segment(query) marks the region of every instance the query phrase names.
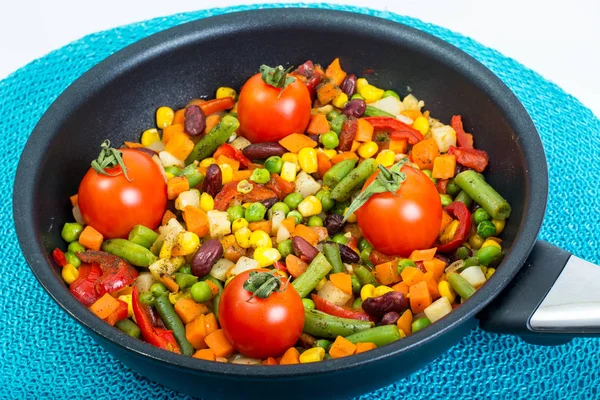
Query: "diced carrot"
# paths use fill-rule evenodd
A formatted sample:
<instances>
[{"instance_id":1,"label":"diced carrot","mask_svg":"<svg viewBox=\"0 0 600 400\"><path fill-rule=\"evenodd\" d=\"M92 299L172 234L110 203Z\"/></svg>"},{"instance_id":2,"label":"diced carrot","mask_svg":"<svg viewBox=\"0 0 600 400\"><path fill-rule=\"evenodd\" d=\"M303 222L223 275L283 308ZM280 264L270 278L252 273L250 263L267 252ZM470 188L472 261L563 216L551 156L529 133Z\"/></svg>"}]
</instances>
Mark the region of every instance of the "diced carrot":
<instances>
[{"instance_id":1,"label":"diced carrot","mask_svg":"<svg viewBox=\"0 0 600 400\"><path fill-rule=\"evenodd\" d=\"M233 262L237 262L240 258L246 254L246 249L242 248L237 242L234 235L226 235L221 241L224 251L224 258L228 260Z\"/></svg>"},{"instance_id":2,"label":"diced carrot","mask_svg":"<svg viewBox=\"0 0 600 400\"><path fill-rule=\"evenodd\" d=\"M334 342L330 348L329 353L332 358L339 358L349 356L354 354L356 350L356 345L345 338L341 336L337 336Z\"/></svg>"},{"instance_id":3,"label":"diced carrot","mask_svg":"<svg viewBox=\"0 0 600 400\"><path fill-rule=\"evenodd\" d=\"M198 104L206 116L222 111L233 108L235 105L235 100L231 97L224 97L224 98L208 100L200 104Z\"/></svg>"},{"instance_id":4,"label":"diced carrot","mask_svg":"<svg viewBox=\"0 0 600 400\"><path fill-rule=\"evenodd\" d=\"M295 227L295 229L293 235L295 236L299 236L301 237L314 246L316 246L318 242L319 238L319 236L311 228L301 224L300 224Z\"/></svg>"},{"instance_id":5,"label":"diced carrot","mask_svg":"<svg viewBox=\"0 0 600 400\"><path fill-rule=\"evenodd\" d=\"M372 140L374 129L372 125L366 120L362 118L357 120L357 128L356 135L354 140L358 142L367 142Z\"/></svg>"},{"instance_id":6,"label":"diced carrot","mask_svg":"<svg viewBox=\"0 0 600 400\"><path fill-rule=\"evenodd\" d=\"M335 58L332 62L327 68L325 72L325 76L329 79L333 81L339 87L343 82L346 76L346 72L342 70L340 63L339 58Z\"/></svg>"},{"instance_id":7,"label":"diced carrot","mask_svg":"<svg viewBox=\"0 0 600 400\"><path fill-rule=\"evenodd\" d=\"M279 362L279 365L286 365L299 364L299 358L300 354L299 351L294 347L290 347L284 354Z\"/></svg>"},{"instance_id":8,"label":"diced carrot","mask_svg":"<svg viewBox=\"0 0 600 400\"><path fill-rule=\"evenodd\" d=\"M407 267L402 271L401 276L403 280L409 287L414 285L422 281L423 279L424 273L417 268L411 267Z\"/></svg>"},{"instance_id":9,"label":"diced carrot","mask_svg":"<svg viewBox=\"0 0 600 400\"><path fill-rule=\"evenodd\" d=\"M442 275L443 274L446 267L446 263L443 261L439 259L435 258L432 259L423 261L423 265L427 272L431 272L433 276L434 279L439 280Z\"/></svg>"},{"instance_id":10,"label":"diced carrot","mask_svg":"<svg viewBox=\"0 0 600 400\"><path fill-rule=\"evenodd\" d=\"M335 273L330 275L329 278L334 285L339 289L348 294L352 295L352 283L351 276L347 273L342 272L340 273Z\"/></svg>"},{"instance_id":11,"label":"diced carrot","mask_svg":"<svg viewBox=\"0 0 600 400\"><path fill-rule=\"evenodd\" d=\"M219 328L218 323L217 321L214 313L210 313L205 315L205 320L204 318L206 334L208 335L218 330Z\"/></svg>"},{"instance_id":12,"label":"diced carrot","mask_svg":"<svg viewBox=\"0 0 600 400\"><path fill-rule=\"evenodd\" d=\"M97 316L101 319L105 319L119 308L120 302L109 294L110 293L106 293L88 308Z\"/></svg>"},{"instance_id":13,"label":"diced carrot","mask_svg":"<svg viewBox=\"0 0 600 400\"><path fill-rule=\"evenodd\" d=\"M217 114L213 114L215 115L210 115L206 117L205 126L205 133L209 133L215 126L217 126L221 119L221 116Z\"/></svg>"},{"instance_id":14,"label":"diced carrot","mask_svg":"<svg viewBox=\"0 0 600 400\"><path fill-rule=\"evenodd\" d=\"M433 277L433 273L432 272L428 272L424 274L424 280L426 283L431 297L433 301L439 298L440 296L437 280Z\"/></svg>"},{"instance_id":15,"label":"diced carrot","mask_svg":"<svg viewBox=\"0 0 600 400\"><path fill-rule=\"evenodd\" d=\"M162 134L162 143L166 145L174 135L176 133L182 133L184 132L184 128L183 124L173 124L163 129Z\"/></svg>"},{"instance_id":16,"label":"diced carrot","mask_svg":"<svg viewBox=\"0 0 600 400\"><path fill-rule=\"evenodd\" d=\"M407 140L405 139L390 139L388 149L392 151L396 154L406 154L407 148Z\"/></svg>"},{"instance_id":17,"label":"diced carrot","mask_svg":"<svg viewBox=\"0 0 600 400\"><path fill-rule=\"evenodd\" d=\"M192 99L187 103L186 108L192 105L197 105L199 106L207 102L206 100L202 99Z\"/></svg>"},{"instance_id":18,"label":"diced carrot","mask_svg":"<svg viewBox=\"0 0 600 400\"><path fill-rule=\"evenodd\" d=\"M188 324L189 323L200 315L208 313L208 307L205 305L200 303L196 303L193 299L189 298L181 298L175 303L174 308L176 312L184 324Z\"/></svg>"},{"instance_id":19,"label":"diced carrot","mask_svg":"<svg viewBox=\"0 0 600 400\"><path fill-rule=\"evenodd\" d=\"M239 160L232 159L226 156L221 154L216 160L218 165L227 164L231 166L233 170L234 171L235 171L239 170L240 164Z\"/></svg>"},{"instance_id":20,"label":"diced carrot","mask_svg":"<svg viewBox=\"0 0 600 400\"><path fill-rule=\"evenodd\" d=\"M159 278L160 282L162 282L166 287L169 291L175 293L179 291L179 286L173 278L167 275L161 275Z\"/></svg>"},{"instance_id":21,"label":"diced carrot","mask_svg":"<svg viewBox=\"0 0 600 400\"><path fill-rule=\"evenodd\" d=\"M329 237L328 233L327 228L323 227L311 227L311 228L318 236L318 242L324 241L325 240Z\"/></svg>"},{"instance_id":22,"label":"diced carrot","mask_svg":"<svg viewBox=\"0 0 600 400\"><path fill-rule=\"evenodd\" d=\"M359 148L360 147L362 143L356 140L354 140L353 139L352 144L350 151L356 153Z\"/></svg>"},{"instance_id":23,"label":"diced carrot","mask_svg":"<svg viewBox=\"0 0 600 400\"><path fill-rule=\"evenodd\" d=\"M278 364L275 358L271 357L269 357L261 364L266 365L278 365Z\"/></svg>"},{"instance_id":24,"label":"diced carrot","mask_svg":"<svg viewBox=\"0 0 600 400\"><path fill-rule=\"evenodd\" d=\"M430 260L434 258L437 249L435 246L434 248L419 250L414 250L409 257L410 260L415 261L421 261Z\"/></svg>"},{"instance_id":25,"label":"diced carrot","mask_svg":"<svg viewBox=\"0 0 600 400\"><path fill-rule=\"evenodd\" d=\"M379 282L384 285L390 285L401 281L402 280L401 276L397 272L397 261L390 261L385 263L379 264L375 266L376 275Z\"/></svg>"},{"instance_id":26,"label":"diced carrot","mask_svg":"<svg viewBox=\"0 0 600 400\"><path fill-rule=\"evenodd\" d=\"M409 335L411 332L411 327L413 320L413 315L411 311L407 309L404 312L397 321L397 328L403 330L406 335Z\"/></svg>"},{"instance_id":27,"label":"diced carrot","mask_svg":"<svg viewBox=\"0 0 600 400\"><path fill-rule=\"evenodd\" d=\"M207 347L204 339L207 335L205 324L205 315L201 314L195 319L189 323L185 325L186 337L195 349L203 349Z\"/></svg>"},{"instance_id":28,"label":"diced carrot","mask_svg":"<svg viewBox=\"0 0 600 400\"><path fill-rule=\"evenodd\" d=\"M286 256L285 262L286 266L289 273L295 278L301 275L307 270L308 264L294 255L290 254Z\"/></svg>"},{"instance_id":29,"label":"diced carrot","mask_svg":"<svg viewBox=\"0 0 600 400\"><path fill-rule=\"evenodd\" d=\"M202 350L197 350L193 355L194 358L196 358L211 361L215 361L216 357L214 351L211 349L200 349Z\"/></svg>"},{"instance_id":30,"label":"diced carrot","mask_svg":"<svg viewBox=\"0 0 600 400\"><path fill-rule=\"evenodd\" d=\"M262 230L263 231L270 234L271 230L271 225L272 227L271 221L265 220L261 221L253 222L249 223L248 228L252 231Z\"/></svg>"},{"instance_id":31,"label":"diced carrot","mask_svg":"<svg viewBox=\"0 0 600 400\"><path fill-rule=\"evenodd\" d=\"M173 124L184 124L185 120L185 108L184 108L176 111L175 112L173 122Z\"/></svg>"},{"instance_id":32,"label":"diced carrot","mask_svg":"<svg viewBox=\"0 0 600 400\"><path fill-rule=\"evenodd\" d=\"M213 350L216 356L221 357L227 357L232 354L235 350L231 344L227 339L222 329L219 329L207 335L204 339L209 348Z\"/></svg>"},{"instance_id":33,"label":"diced carrot","mask_svg":"<svg viewBox=\"0 0 600 400\"><path fill-rule=\"evenodd\" d=\"M166 151L175 157L180 160L185 160L194 148L194 142L190 139L189 135L182 132L176 132L166 144L165 147L165 151Z\"/></svg>"},{"instance_id":34,"label":"diced carrot","mask_svg":"<svg viewBox=\"0 0 600 400\"><path fill-rule=\"evenodd\" d=\"M432 169L433 165L434 159L440 155L438 146L436 142L433 138L429 138L431 139L426 139L419 142L413 146L411 155L414 163L421 169Z\"/></svg>"},{"instance_id":35,"label":"diced carrot","mask_svg":"<svg viewBox=\"0 0 600 400\"><path fill-rule=\"evenodd\" d=\"M413 120L413 122L417 118L422 115L420 111L418 110L414 110L410 109L412 110L402 110L400 113L405 116Z\"/></svg>"},{"instance_id":36,"label":"diced carrot","mask_svg":"<svg viewBox=\"0 0 600 400\"><path fill-rule=\"evenodd\" d=\"M103 239L103 235L91 226L87 225L81 233L79 239L78 238L79 243L88 249L93 250L100 250Z\"/></svg>"},{"instance_id":37,"label":"diced carrot","mask_svg":"<svg viewBox=\"0 0 600 400\"><path fill-rule=\"evenodd\" d=\"M204 281L208 284L211 290L211 293L213 297L219 293L220 289L217 285L210 280L209 280Z\"/></svg>"},{"instance_id":38,"label":"diced carrot","mask_svg":"<svg viewBox=\"0 0 600 400\"><path fill-rule=\"evenodd\" d=\"M243 170L235 171L234 169L233 176L233 181L235 181L248 180L250 177L252 173L252 170L246 169L248 170Z\"/></svg>"},{"instance_id":39,"label":"diced carrot","mask_svg":"<svg viewBox=\"0 0 600 400\"><path fill-rule=\"evenodd\" d=\"M125 141L124 144L126 147L131 149L144 147L141 143Z\"/></svg>"},{"instance_id":40,"label":"diced carrot","mask_svg":"<svg viewBox=\"0 0 600 400\"><path fill-rule=\"evenodd\" d=\"M317 96L318 100L321 105L325 105L329 103L342 92L340 88L334 82L330 81L326 81L317 87Z\"/></svg>"},{"instance_id":41,"label":"diced carrot","mask_svg":"<svg viewBox=\"0 0 600 400\"><path fill-rule=\"evenodd\" d=\"M121 300L117 300L119 304L117 310L104 319L109 325L113 326L119 321L126 318L127 316L128 304L125 302ZM112 293L110 297L115 297Z\"/></svg>"},{"instance_id":42,"label":"diced carrot","mask_svg":"<svg viewBox=\"0 0 600 400\"><path fill-rule=\"evenodd\" d=\"M331 161L334 165L342 161L350 159L354 159L358 160L359 157L353 152L344 152L337 154L333 157L332 157Z\"/></svg>"},{"instance_id":43,"label":"diced carrot","mask_svg":"<svg viewBox=\"0 0 600 400\"><path fill-rule=\"evenodd\" d=\"M419 314L432 303L432 299L427 284L424 280L414 285L410 286L409 293L410 306L413 314Z\"/></svg>"},{"instance_id":44,"label":"diced carrot","mask_svg":"<svg viewBox=\"0 0 600 400\"><path fill-rule=\"evenodd\" d=\"M169 200L173 200L177 198L180 194L188 190L189 190L189 182L186 176L175 176L167 181L167 191Z\"/></svg>"},{"instance_id":45,"label":"diced carrot","mask_svg":"<svg viewBox=\"0 0 600 400\"><path fill-rule=\"evenodd\" d=\"M332 167L332 163L328 156L320 151L317 151L317 159L318 165L317 174L321 179L327 171Z\"/></svg>"},{"instance_id":46,"label":"diced carrot","mask_svg":"<svg viewBox=\"0 0 600 400\"><path fill-rule=\"evenodd\" d=\"M74 207L78 205L78 194L73 194L75 195L70 196L70 200L73 207Z\"/></svg>"},{"instance_id":47,"label":"diced carrot","mask_svg":"<svg viewBox=\"0 0 600 400\"><path fill-rule=\"evenodd\" d=\"M306 130L307 134L315 134L319 135L330 131L330 126L325 114L318 113L311 116L310 122Z\"/></svg>"},{"instance_id":48,"label":"diced carrot","mask_svg":"<svg viewBox=\"0 0 600 400\"><path fill-rule=\"evenodd\" d=\"M376 349L377 347L374 343L370 342L360 342L356 344L356 349L355 354L359 354L370 350Z\"/></svg>"},{"instance_id":49,"label":"diced carrot","mask_svg":"<svg viewBox=\"0 0 600 400\"><path fill-rule=\"evenodd\" d=\"M303 134L296 133L292 133L279 141L279 144L285 148L289 151L293 153L298 153L301 149L306 148L313 148L317 146L317 143L309 137Z\"/></svg>"},{"instance_id":50,"label":"diced carrot","mask_svg":"<svg viewBox=\"0 0 600 400\"><path fill-rule=\"evenodd\" d=\"M446 213L444 209L442 212L442 220L439 233L441 234L453 220L453 218L447 213Z\"/></svg>"},{"instance_id":51,"label":"diced carrot","mask_svg":"<svg viewBox=\"0 0 600 400\"><path fill-rule=\"evenodd\" d=\"M409 292L409 286L404 282L400 282L392 286L392 289L395 291L402 293L406 296Z\"/></svg>"},{"instance_id":52,"label":"diced carrot","mask_svg":"<svg viewBox=\"0 0 600 400\"><path fill-rule=\"evenodd\" d=\"M281 225L285 227L288 231L291 235L292 234L295 232L296 221L294 217L287 217L289 218L285 218L281 223Z\"/></svg>"},{"instance_id":53,"label":"diced carrot","mask_svg":"<svg viewBox=\"0 0 600 400\"><path fill-rule=\"evenodd\" d=\"M448 179L454 177L455 173L456 163L456 156L452 154L446 154L435 157L433 167L432 173L432 177L438 179Z\"/></svg>"}]
</instances>

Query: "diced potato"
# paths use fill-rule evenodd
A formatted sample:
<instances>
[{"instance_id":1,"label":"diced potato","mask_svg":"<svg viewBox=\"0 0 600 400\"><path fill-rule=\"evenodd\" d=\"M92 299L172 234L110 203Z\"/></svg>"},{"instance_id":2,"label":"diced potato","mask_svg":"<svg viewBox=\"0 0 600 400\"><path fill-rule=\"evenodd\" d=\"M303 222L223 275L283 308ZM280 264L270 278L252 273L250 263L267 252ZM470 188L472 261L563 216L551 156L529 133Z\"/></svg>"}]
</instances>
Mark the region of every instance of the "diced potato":
<instances>
[{"instance_id":1,"label":"diced potato","mask_svg":"<svg viewBox=\"0 0 600 400\"><path fill-rule=\"evenodd\" d=\"M281 223L286 217L285 213L281 210L277 210L272 213L271 218L272 234L276 234L278 231L281 225Z\"/></svg>"},{"instance_id":2,"label":"diced potato","mask_svg":"<svg viewBox=\"0 0 600 400\"><path fill-rule=\"evenodd\" d=\"M227 272L236 264L229 260L222 258L215 263L212 268L209 274L216 279L221 281L225 281L227 277Z\"/></svg>"},{"instance_id":3,"label":"diced potato","mask_svg":"<svg viewBox=\"0 0 600 400\"><path fill-rule=\"evenodd\" d=\"M153 276L150 272L141 272L135 281L135 286L137 287L139 294L144 293L150 291L150 286L156 282Z\"/></svg>"},{"instance_id":4,"label":"diced potato","mask_svg":"<svg viewBox=\"0 0 600 400\"><path fill-rule=\"evenodd\" d=\"M145 147L159 153L165 150L165 146L163 142L159 140L159 141L154 142L147 146Z\"/></svg>"},{"instance_id":5,"label":"diced potato","mask_svg":"<svg viewBox=\"0 0 600 400\"><path fill-rule=\"evenodd\" d=\"M416 110L420 111L420 109L424 106L424 102L423 101L419 101L414 95L410 94L405 97L403 101L404 109L407 110Z\"/></svg>"},{"instance_id":6,"label":"diced potato","mask_svg":"<svg viewBox=\"0 0 600 400\"><path fill-rule=\"evenodd\" d=\"M177 242L177 238L180 233L184 232L184 230L180 223L174 218L173 218L168 221L166 225L159 227L159 233L160 231L159 239L162 235L163 239L164 237L162 246L160 250L159 258L163 259L167 259L171 257L171 251Z\"/></svg>"},{"instance_id":7,"label":"diced potato","mask_svg":"<svg viewBox=\"0 0 600 400\"><path fill-rule=\"evenodd\" d=\"M431 136L435 141L439 147L439 151L443 153L447 152L450 146L456 146L456 133L452 127L448 125L442 125L444 126L431 128Z\"/></svg>"},{"instance_id":8,"label":"diced potato","mask_svg":"<svg viewBox=\"0 0 600 400\"><path fill-rule=\"evenodd\" d=\"M279 230L278 228L276 239L277 243L280 243L290 238L291 235L289 231L285 226L281 225L280 224Z\"/></svg>"},{"instance_id":9,"label":"diced potato","mask_svg":"<svg viewBox=\"0 0 600 400\"><path fill-rule=\"evenodd\" d=\"M231 224L228 218L228 214L224 211L212 210L207 212L207 214L209 221L209 228L211 237L215 238L216 237L226 235L231 233Z\"/></svg>"},{"instance_id":10,"label":"diced potato","mask_svg":"<svg viewBox=\"0 0 600 400\"><path fill-rule=\"evenodd\" d=\"M186 206L190 205L197 208L200 208L200 193L196 188L191 190L180 193L175 202L175 208L178 210L183 210Z\"/></svg>"},{"instance_id":11,"label":"diced potato","mask_svg":"<svg viewBox=\"0 0 600 400\"><path fill-rule=\"evenodd\" d=\"M185 264L185 257L175 257L170 259L161 258L149 266L149 270L154 278L154 279L159 280L162 275L171 275L178 270L181 266Z\"/></svg>"},{"instance_id":12,"label":"diced potato","mask_svg":"<svg viewBox=\"0 0 600 400\"><path fill-rule=\"evenodd\" d=\"M353 294L349 294L343 291L336 286L330 281L327 281L318 291L318 295L336 305L341 306L345 305L349 301Z\"/></svg>"},{"instance_id":13,"label":"diced potato","mask_svg":"<svg viewBox=\"0 0 600 400\"><path fill-rule=\"evenodd\" d=\"M238 137L230 143L233 147L240 151L251 144L252 143L245 138L241 136Z\"/></svg>"},{"instance_id":14,"label":"diced potato","mask_svg":"<svg viewBox=\"0 0 600 400\"><path fill-rule=\"evenodd\" d=\"M398 120L410 126L414 123L414 120L402 114L398 114L396 117Z\"/></svg>"},{"instance_id":15,"label":"diced potato","mask_svg":"<svg viewBox=\"0 0 600 400\"><path fill-rule=\"evenodd\" d=\"M383 111L387 112L393 115L397 115L406 108L401 101L396 98L392 96L387 97L383 98L372 103L369 105Z\"/></svg>"},{"instance_id":16,"label":"diced potato","mask_svg":"<svg viewBox=\"0 0 600 400\"><path fill-rule=\"evenodd\" d=\"M479 266L473 266L467 268L460 273L460 277L461 276L470 283L473 287L477 288L487 281L486 280L485 275Z\"/></svg>"},{"instance_id":17,"label":"diced potato","mask_svg":"<svg viewBox=\"0 0 600 400\"><path fill-rule=\"evenodd\" d=\"M321 186L314 178L302 170L297 176L295 182L296 187L295 188L295 192L302 194L305 198L311 195L315 194L320 190Z\"/></svg>"},{"instance_id":18,"label":"diced potato","mask_svg":"<svg viewBox=\"0 0 600 400\"><path fill-rule=\"evenodd\" d=\"M166 151L160 151L159 156L160 160L163 167L175 166L180 168L184 168L186 166L185 165L184 161L177 158L168 152Z\"/></svg>"},{"instance_id":19,"label":"diced potato","mask_svg":"<svg viewBox=\"0 0 600 400\"><path fill-rule=\"evenodd\" d=\"M253 259L243 256L237 261L234 267L229 270L231 275L235 276L240 274L246 271L259 268L259 262Z\"/></svg>"},{"instance_id":20,"label":"diced potato","mask_svg":"<svg viewBox=\"0 0 600 400\"><path fill-rule=\"evenodd\" d=\"M423 310L426 316L432 323L435 322L451 312L452 310L452 306L449 301L447 297L442 296L426 308Z\"/></svg>"}]
</instances>

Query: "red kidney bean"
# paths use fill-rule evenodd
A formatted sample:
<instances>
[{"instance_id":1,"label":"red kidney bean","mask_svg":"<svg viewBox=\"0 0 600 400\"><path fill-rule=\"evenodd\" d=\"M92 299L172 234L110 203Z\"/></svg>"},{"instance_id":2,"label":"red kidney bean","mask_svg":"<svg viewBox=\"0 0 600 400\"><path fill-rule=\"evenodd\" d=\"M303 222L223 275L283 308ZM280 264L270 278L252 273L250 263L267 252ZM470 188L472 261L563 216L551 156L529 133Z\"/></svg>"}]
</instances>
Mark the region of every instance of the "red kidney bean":
<instances>
[{"instance_id":1,"label":"red kidney bean","mask_svg":"<svg viewBox=\"0 0 600 400\"><path fill-rule=\"evenodd\" d=\"M351 248L350 247L343 244L339 244L339 248L342 261L345 263L354 264L354 263L358 263L360 259L359 255Z\"/></svg>"},{"instance_id":2,"label":"red kidney bean","mask_svg":"<svg viewBox=\"0 0 600 400\"><path fill-rule=\"evenodd\" d=\"M211 195L213 198L221 191L222 187L222 173L220 167L216 164L212 164L208 167L203 187L204 191Z\"/></svg>"},{"instance_id":3,"label":"red kidney bean","mask_svg":"<svg viewBox=\"0 0 600 400\"><path fill-rule=\"evenodd\" d=\"M435 254L434 258L436 258L442 261L447 264L451 263L450 262L450 258L444 255L440 254Z\"/></svg>"},{"instance_id":4,"label":"red kidney bean","mask_svg":"<svg viewBox=\"0 0 600 400\"><path fill-rule=\"evenodd\" d=\"M322 75L318 74L314 74L311 78L309 78L306 84L307 89L308 89L312 99L314 97L316 93L316 87L321 83L322 79Z\"/></svg>"},{"instance_id":5,"label":"red kidney bean","mask_svg":"<svg viewBox=\"0 0 600 400\"><path fill-rule=\"evenodd\" d=\"M276 142L268 142L264 143L260 143L252 144L246 147L242 151L243 155L252 160L264 160L272 156L281 156L287 152L287 149L278 143Z\"/></svg>"},{"instance_id":6,"label":"red kidney bean","mask_svg":"<svg viewBox=\"0 0 600 400\"><path fill-rule=\"evenodd\" d=\"M327 229L329 236L331 237L341 231L344 224L343 221L343 216L342 216L338 214L331 214L327 216L325 220L324 225Z\"/></svg>"},{"instance_id":7,"label":"red kidney bean","mask_svg":"<svg viewBox=\"0 0 600 400\"><path fill-rule=\"evenodd\" d=\"M350 151L354 140L356 136L357 128L357 118L349 117L343 122L339 138L338 150L343 151Z\"/></svg>"},{"instance_id":8,"label":"red kidney bean","mask_svg":"<svg viewBox=\"0 0 600 400\"><path fill-rule=\"evenodd\" d=\"M184 114L184 131L192 136L197 136L204 132L206 125L206 119L203 110L197 105L192 105L187 107L186 108Z\"/></svg>"},{"instance_id":9,"label":"red kidney bean","mask_svg":"<svg viewBox=\"0 0 600 400\"><path fill-rule=\"evenodd\" d=\"M304 261L308 263L312 262L313 259L318 255L319 251L302 237L296 236L292 240L292 247L295 255L300 258Z\"/></svg>"},{"instance_id":10,"label":"red kidney bean","mask_svg":"<svg viewBox=\"0 0 600 400\"><path fill-rule=\"evenodd\" d=\"M313 75L314 71L314 66L313 61L309 60L304 63L297 67L297 68L294 72L307 78L309 78Z\"/></svg>"},{"instance_id":11,"label":"red kidney bean","mask_svg":"<svg viewBox=\"0 0 600 400\"><path fill-rule=\"evenodd\" d=\"M319 141L319 139L320 135L312 134L307 134L309 135L305 135L307 136L314 141L318 143Z\"/></svg>"},{"instance_id":12,"label":"red kidney bean","mask_svg":"<svg viewBox=\"0 0 600 400\"><path fill-rule=\"evenodd\" d=\"M343 82L342 81L341 89L348 97L349 99L354 93L355 95L356 88L356 84L357 78L355 74L348 74L345 78Z\"/></svg>"},{"instance_id":13,"label":"red kidney bean","mask_svg":"<svg viewBox=\"0 0 600 400\"><path fill-rule=\"evenodd\" d=\"M380 322L380 325L387 325L396 324L396 323L400 317L400 313L393 311L386 313L382 318Z\"/></svg>"},{"instance_id":14,"label":"red kidney bean","mask_svg":"<svg viewBox=\"0 0 600 400\"><path fill-rule=\"evenodd\" d=\"M386 293L383 296L368 298L363 301L362 306L363 310L368 314L375 317L382 317L386 314L393 311L400 313L407 309L408 305L408 299L400 292L395 291Z\"/></svg>"},{"instance_id":15,"label":"red kidney bean","mask_svg":"<svg viewBox=\"0 0 600 400\"><path fill-rule=\"evenodd\" d=\"M273 205L279 201L279 198L277 197L271 197L273 198L269 198L262 200L258 201L265 206L267 210L271 208Z\"/></svg>"},{"instance_id":16,"label":"red kidney bean","mask_svg":"<svg viewBox=\"0 0 600 400\"><path fill-rule=\"evenodd\" d=\"M222 257L224 252L221 243L215 239L210 239L202 244L200 248L196 252L193 257L191 263L191 271L192 275L202 278L210 272L214 264Z\"/></svg>"},{"instance_id":17,"label":"red kidney bean","mask_svg":"<svg viewBox=\"0 0 600 400\"><path fill-rule=\"evenodd\" d=\"M361 99L354 99L347 102L343 108L342 113L350 117L359 118L363 116L366 109L366 102Z\"/></svg>"}]
</instances>

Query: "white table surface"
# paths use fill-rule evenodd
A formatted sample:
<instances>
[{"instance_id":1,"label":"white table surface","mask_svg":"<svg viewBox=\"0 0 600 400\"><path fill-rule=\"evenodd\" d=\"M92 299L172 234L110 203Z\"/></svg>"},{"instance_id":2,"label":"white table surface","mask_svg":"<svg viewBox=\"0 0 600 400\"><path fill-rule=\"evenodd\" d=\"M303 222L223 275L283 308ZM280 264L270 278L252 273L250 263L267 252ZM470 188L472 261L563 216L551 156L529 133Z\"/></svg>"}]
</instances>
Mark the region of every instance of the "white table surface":
<instances>
[{"instance_id":1,"label":"white table surface","mask_svg":"<svg viewBox=\"0 0 600 400\"><path fill-rule=\"evenodd\" d=\"M515 59L557 84L576 97L600 116L600 46L600 0L547 0L543 1L517 0L490 1L462 0L412 0L331 0L328 2L356 5L391 11L443 26L466 35ZM0 32L0 79L33 60L89 33L156 17L200 9L250 3L274 2L259 0L246 1L240 0L146 0L142 1L114 0L89 1L71 0L42 0L14 1L6 0L2 5Z\"/></svg>"}]
</instances>

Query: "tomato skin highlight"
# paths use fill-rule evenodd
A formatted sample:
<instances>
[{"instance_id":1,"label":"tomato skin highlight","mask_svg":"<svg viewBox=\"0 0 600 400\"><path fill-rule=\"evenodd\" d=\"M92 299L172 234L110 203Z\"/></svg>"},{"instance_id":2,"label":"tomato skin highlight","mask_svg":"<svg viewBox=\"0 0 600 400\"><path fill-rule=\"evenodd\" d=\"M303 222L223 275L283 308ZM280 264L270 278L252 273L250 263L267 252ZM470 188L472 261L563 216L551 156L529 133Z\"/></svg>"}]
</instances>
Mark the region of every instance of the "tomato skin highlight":
<instances>
[{"instance_id":1,"label":"tomato skin highlight","mask_svg":"<svg viewBox=\"0 0 600 400\"><path fill-rule=\"evenodd\" d=\"M279 356L295 344L301 335L304 324L304 308L300 297L291 284L283 292L275 292L265 299L255 297L247 301L253 294L243 288L243 284L248 278L251 271L247 271L233 278L222 292L219 304L219 322L227 338L238 351L246 356L261 359ZM285 287L285 280L281 278L282 283L281 290ZM268 271L263 269L253 271Z\"/></svg>"},{"instance_id":2,"label":"tomato skin highlight","mask_svg":"<svg viewBox=\"0 0 600 400\"><path fill-rule=\"evenodd\" d=\"M431 248L438 236L442 217L442 208L439 194L433 182L422 172L405 164L401 170L407 177L397 192L398 197L391 193L379 193L374 195L362 206L355 213L358 224L365 238L379 251L388 255L394 255L408 257L413 250ZM377 172L368 179L363 189L375 179Z\"/></svg>"},{"instance_id":3,"label":"tomato skin highlight","mask_svg":"<svg viewBox=\"0 0 600 400\"><path fill-rule=\"evenodd\" d=\"M244 85L240 93L237 110L240 124L240 133L253 143L266 142L275 142L293 133L303 133L306 129L310 120L311 101L310 94L304 83L297 79L282 89L274 87L264 82L260 72L249 79Z\"/></svg>"},{"instance_id":4,"label":"tomato skin highlight","mask_svg":"<svg viewBox=\"0 0 600 400\"><path fill-rule=\"evenodd\" d=\"M116 176L110 176L102 175L90 168L80 183L78 194L78 204L84 221L96 229L106 238L126 238L133 227L138 224L154 229L159 225L167 205L167 189L160 168L147 153L131 149L118 149L122 152L122 156L130 181L121 173ZM120 171L120 166L106 169L108 174L114 174Z\"/></svg>"}]
</instances>

